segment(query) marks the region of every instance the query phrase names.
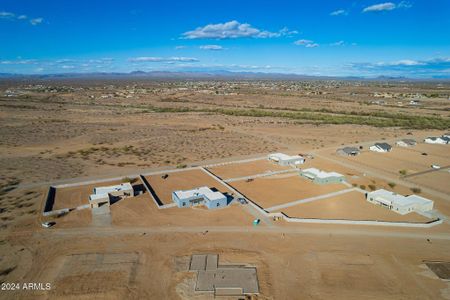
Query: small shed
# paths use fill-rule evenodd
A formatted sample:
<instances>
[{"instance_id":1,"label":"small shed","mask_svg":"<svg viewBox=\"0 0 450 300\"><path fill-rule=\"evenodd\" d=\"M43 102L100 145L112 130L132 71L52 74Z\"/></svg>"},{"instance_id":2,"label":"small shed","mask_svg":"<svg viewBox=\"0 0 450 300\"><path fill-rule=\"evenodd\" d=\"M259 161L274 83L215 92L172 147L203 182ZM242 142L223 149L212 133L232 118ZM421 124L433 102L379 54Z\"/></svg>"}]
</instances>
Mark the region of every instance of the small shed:
<instances>
[{"instance_id":1,"label":"small shed","mask_svg":"<svg viewBox=\"0 0 450 300\"><path fill-rule=\"evenodd\" d=\"M345 181L345 176L339 173L335 172L327 172L314 168L310 168L299 171L299 175L301 176L311 180L315 183L318 184L325 184L340 183Z\"/></svg>"}]
</instances>

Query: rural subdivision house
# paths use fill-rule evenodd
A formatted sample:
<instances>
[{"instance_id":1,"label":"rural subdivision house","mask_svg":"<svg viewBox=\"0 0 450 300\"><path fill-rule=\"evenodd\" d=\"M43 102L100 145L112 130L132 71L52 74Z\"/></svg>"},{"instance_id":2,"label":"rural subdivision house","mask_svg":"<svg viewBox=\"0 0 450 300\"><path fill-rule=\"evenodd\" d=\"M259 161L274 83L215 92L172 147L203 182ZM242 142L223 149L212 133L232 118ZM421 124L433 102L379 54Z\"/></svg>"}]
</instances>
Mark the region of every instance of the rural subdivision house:
<instances>
[{"instance_id":1,"label":"rural subdivision house","mask_svg":"<svg viewBox=\"0 0 450 300\"><path fill-rule=\"evenodd\" d=\"M102 187L98 187L94 188L93 193L89 197L89 203L91 208L97 208L105 205L109 206L112 201L122 198L134 196L134 191L132 185L129 183L122 183L122 184L111 186Z\"/></svg>"},{"instance_id":2,"label":"rural subdivision house","mask_svg":"<svg viewBox=\"0 0 450 300\"><path fill-rule=\"evenodd\" d=\"M392 150L392 146L387 143L375 143L375 144L369 147L369 150L376 152L383 153L390 152Z\"/></svg>"},{"instance_id":3,"label":"rural subdivision house","mask_svg":"<svg viewBox=\"0 0 450 300\"><path fill-rule=\"evenodd\" d=\"M383 189L380 189L375 191L366 193L366 199L370 202L382 206L402 215L404 215L413 212L425 212L433 209L433 201L416 195L403 196Z\"/></svg>"},{"instance_id":4,"label":"rural subdivision house","mask_svg":"<svg viewBox=\"0 0 450 300\"><path fill-rule=\"evenodd\" d=\"M180 208L185 207L204 205L209 209L213 209L227 206L227 197L223 194L217 191L214 191L209 188L207 186L198 188L184 191L180 190L172 192L172 199Z\"/></svg>"},{"instance_id":5,"label":"rural subdivision house","mask_svg":"<svg viewBox=\"0 0 450 300\"><path fill-rule=\"evenodd\" d=\"M298 155L292 156L282 153L271 153L273 154L269 154L268 159L269 160L274 162L282 166L295 165L302 164L306 161L303 157Z\"/></svg>"},{"instance_id":6,"label":"rural subdivision house","mask_svg":"<svg viewBox=\"0 0 450 300\"><path fill-rule=\"evenodd\" d=\"M299 175L301 176L311 180L315 183L318 184L323 184L340 183L345 181L345 176L339 173L333 172L327 172L314 168L310 168L299 171Z\"/></svg>"},{"instance_id":7,"label":"rural subdivision house","mask_svg":"<svg viewBox=\"0 0 450 300\"><path fill-rule=\"evenodd\" d=\"M345 156L355 156L360 154L360 150L358 148L354 147L343 147L345 148L341 148L336 151L337 153L337 154Z\"/></svg>"},{"instance_id":8,"label":"rural subdivision house","mask_svg":"<svg viewBox=\"0 0 450 300\"><path fill-rule=\"evenodd\" d=\"M424 142L430 144L450 144L450 138L444 135L440 137L429 137L425 138Z\"/></svg>"},{"instance_id":9,"label":"rural subdivision house","mask_svg":"<svg viewBox=\"0 0 450 300\"><path fill-rule=\"evenodd\" d=\"M396 142L397 147L398 146L403 147L412 147L416 145L418 143L413 139L403 139Z\"/></svg>"}]
</instances>

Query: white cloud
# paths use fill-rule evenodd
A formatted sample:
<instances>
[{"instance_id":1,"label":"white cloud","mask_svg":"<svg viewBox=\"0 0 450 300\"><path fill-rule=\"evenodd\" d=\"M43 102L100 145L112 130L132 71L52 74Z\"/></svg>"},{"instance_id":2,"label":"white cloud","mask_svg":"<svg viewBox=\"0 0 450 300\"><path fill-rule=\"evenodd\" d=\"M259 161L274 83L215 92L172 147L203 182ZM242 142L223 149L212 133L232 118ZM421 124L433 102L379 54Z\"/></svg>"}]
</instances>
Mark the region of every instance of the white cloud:
<instances>
[{"instance_id":1,"label":"white cloud","mask_svg":"<svg viewBox=\"0 0 450 300\"><path fill-rule=\"evenodd\" d=\"M295 40L294 44L299 45L304 45L309 44L314 42L312 40L302 39L301 39L296 41Z\"/></svg>"},{"instance_id":2,"label":"white cloud","mask_svg":"<svg viewBox=\"0 0 450 300\"><path fill-rule=\"evenodd\" d=\"M347 66L360 74L366 73L370 75L383 75L398 76L430 78L436 76L450 78L450 74L448 71L450 67L450 58L445 57L432 58L434 59L422 60L404 59L396 61L384 62L374 62L352 63Z\"/></svg>"},{"instance_id":3,"label":"white cloud","mask_svg":"<svg viewBox=\"0 0 450 300\"><path fill-rule=\"evenodd\" d=\"M34 26L42 23L44 19L42 18L35 18L30 20L30 24Z\"/></svg>"},{"instance_id":4,"label":"white cloud","mask_svg":"<svg viewBox=\"0 0 450 300\"><path fill-rule=\"evenodd\" d=\"M346 15L348 14L347 11L343 10L344 9L340 9L335 11L334 11L329 14L332 16Z\"/></svg>"},{"instance_id":5,"label":"white cloud","mask_svg":"<svg viewBox=\"0 0 450 300\"><path fill-rule=\"evenodd\" d=\"M390 2L385 2L387 3L382 3L369 6L363 9L363 12L371 12L384 11L388 11L392 10L396 8L396 6L394 3Z\"/></svg>"},{"instance_id":6,"label":"white cloud","mask_svg":"<svg viewBox=\"0 0 450 300\"><path fill-rule=\"evenodd\" d=\"M307 48L314 48L319 46L320 45L311 40L303 39L301 39L294 42L295 45L303 46Z\"/></svg>"},{"instance_id":7,"label":"white cloud","mask_svg":"<svg viewBox=\"0 0 450 300\"><path fill-rule=\"evenodd\" d=\"M185 57L170 57L166 58L162 57L137 57L133 58L130 58L129 61L132 62L179 62L198 62L199 60L195 58Z\"/></svg>"},{"instance_id":8,"label":"white cloud","mask_svg":"<svg viewBox=\"0 0 450 300\"><path fill-rule=\"evenodd\" d=\"M4 60L0 61L0 64L7 65L24 65L35 64L37 61L33 59L19 59L17 60Z\"/></svg>"},{"instance_id":9,"label":"white cloud","mask_svg":"<svg viewBox=\"0 0 450 300\"><path fill-rule=\"evenodd\" d=\"M342 40L335 42L330 44L330 46L344 46L345 44L346 43Z\"/></svg>"},{"instance_id":10,"label":"white cloud","mask_svg":"<svg viewBox=\"0 0 450 300\"><path fill-rule=\"evenodd\" d=\"M16 20L23 21L27 20L28 18L28 16L23 14L20 15L10 12L1 11L0 14L0 19ZM34 18L29 20L30 24L34 26L42 23L44 19L40 17L38 18Z\"/></svg>"},{"instance_id":11,"label":"white cloud","mask_svg":"<svg viewBox=\"0 0 450 300\"><path fill-rule=\"evenodd\" d=\"M205 50L220 51L226 49L219 45L203 45L199 47L200 49Z\"/></svg>"},{"instance_id":12,"label":"white cloud","mask_svg":"<svg viewBox=\"0 0 450 300\"><path fill-rule=\"evenodd\" d=\"M397 8L405 8L405 9L413 7L412 6L412 4L406 1L401 1L397 6Z\"/></svg>"},{"instance_id":13,"label":"white cloud","mask_svg":"<svg viewBox=\"0 0 450 300\"><path fill-rule=\"evenodd\" d=\"M382 62L376 64L378 65L383 66L416 66L427 65L425 64L427 63L414 60L410 60L406 59L404 60L402 60L391 62L386 63Z\"/></svg>"},{"instance_id":14,"label":"white cloud","mask_svg":"<svg viewBox=\"0 0 450 300\"><path fill-rule=\"evenodd\" d=\"M181 45L177 46L175 46L175 50L178 50L187 48L187 46Z\"/></svg>"},{"instance_id":15,"label":"white cloud","mask_svg":"<svg viewBox=\"0 0 450 300\"><path fill-rule=\"evenodd\" d=\"M0 18L11 19L9 18L14 18L15 16L15 14L10 12L1 11L0 14Z\"/></svg>"},{"instance_id":16,"label":"white cloud","mask_svg":"<svg viewBox=\"0 0 450 300\"><path fill-rule=\"evenodd\" d=\"M279 36L291 36L295 35L299 33L297 30L290 30L286 27L282 28L278 33L281 35Z\"/></svg>"},{"instance_id":17,"label":"white cloud","mask_svg":"<svg viewBox=\"0 0 450 300\"><path fill-rule=\"evenodd\" d=\"M182 39L221 39L244 38L271 38L283 36L288 36L293 35L299 33L296 31L289 31L286 27L277 32L272 32L258 29L247 23L241 23L235 20L224 23L210 24L202 27L198 27L192 31L188 31L182 34Z\"/></svg>"},{"instance_id":18,"label":"white cloud","mask_svg":"<svg viewBox=\"0 0 450 300\"><path fill-rule=\"evenodd\" d=\"M363 9L364 13L368 12L372 12L389 11L400 8L407 9L412 7L412 4L406 1L402 1L397 4L390 2L381 3L369 6Z\"/></svg>"}]
</instances>

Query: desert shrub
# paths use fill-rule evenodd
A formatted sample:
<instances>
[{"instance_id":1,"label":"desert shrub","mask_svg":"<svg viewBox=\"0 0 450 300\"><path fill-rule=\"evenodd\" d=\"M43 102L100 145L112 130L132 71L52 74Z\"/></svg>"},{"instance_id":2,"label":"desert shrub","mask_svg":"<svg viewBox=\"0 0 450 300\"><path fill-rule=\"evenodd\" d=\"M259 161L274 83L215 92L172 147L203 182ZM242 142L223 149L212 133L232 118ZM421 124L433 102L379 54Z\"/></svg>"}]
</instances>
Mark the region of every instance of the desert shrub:
<instances>
[{"instance_id":1,"label":"desert shrub","mask_svg":"<svg viewBox=\"0 0 450 300\"><path fill-rule=\"evenodd\" d=\"M185 168L188 166L185 164L179 164L175 167L179 169Z\"/></svg>"},{"instance_id":2,"label":"desert shrub","mask_svg":"<svg viewBox=\"0 0 450 300\"><path fill-rule=\"evenodd\" d=\"M124 183L131 182L131 178L127 177L123 177L125 178L122 178L122 182Z\"/></svg>"},{"instance_id":3,"label":"desert shrub","mask_svg":"<svg viewBox=\"0 0 450 300\"><path fill-rule=\"evenodd\" d=\"M417 187L412 187L411 190L412 192L417 194L421 193L421 189Z\"/></svg>"},{"instance_id":4,"label":"desert shrub","mask_svg":"<svg viewBox=\"0 0 450 300\"><path fill-rule=\"evenodd\" d=\"M359 185L360 189L365 190L366 188L366 186L364 185L360 185L360 187Z\"/></svg>"},{"instance_id":5,"label":"desert shrub","mask_svg":"<svg viewBox=\"0 0 450 300\"><path fill-rule=\"evenodd\" d=\"M394 188L396 185L397 184L393 182L389 182L388 185L390 188Z\"/></svg>"},{"instance_id":6,"label":"desert shrub","mask_svg":"<svg viewBox=\"0 0 450 300\"><path fill-rule=\"evenodd\" d=\"M355 183L352 184L353 187L357 187L357 184Z\"/></svg>"},{"instance_id":7,"label":"desert shrub","mask_svg":"<svg viewBox=\"0 0 450 300\"><path fill-rule=\"evenodd\" d=\"M136 182L137 179L135 178L124 177L123 179L122 177L122 182L125 183L132 183Z\"/></svg>"},{"instance_id":8,"label":"desert shrub","mask_svg":"<svg viewBox=\"0 0 450 300\"><path fill-rule=\"evenodd\" d=\"M399 173L403 176L405 176L407 174L407 170L403 169L398 171L400 172Z\"/></svg>"},{"instance_id":9,"label":"desert shrub","mask_svg":"<svg viewBox=\"0 0 450 300\"><path fill-rule=\"evenodd\" d=\"M376 186L372 184L369 184L368 186L371 191L374 191L376 188Z\"/></svg>"}]
</instances>

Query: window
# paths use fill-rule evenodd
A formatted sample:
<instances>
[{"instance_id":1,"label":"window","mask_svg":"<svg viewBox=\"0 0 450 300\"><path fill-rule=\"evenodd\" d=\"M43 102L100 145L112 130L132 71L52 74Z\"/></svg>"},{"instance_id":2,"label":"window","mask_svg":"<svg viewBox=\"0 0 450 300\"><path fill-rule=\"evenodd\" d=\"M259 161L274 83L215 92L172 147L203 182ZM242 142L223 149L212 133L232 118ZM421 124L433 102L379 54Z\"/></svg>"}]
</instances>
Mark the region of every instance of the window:
<instances>
[{"instance_id":1,"label":"window","mask_svg":"<svg viewBox=\"0 0 450 300\"><path fill-rule=\"evenodd\" d=\"M218 208L220 205L219 201L216 205Z\"/></svg>"}]
</instances>

